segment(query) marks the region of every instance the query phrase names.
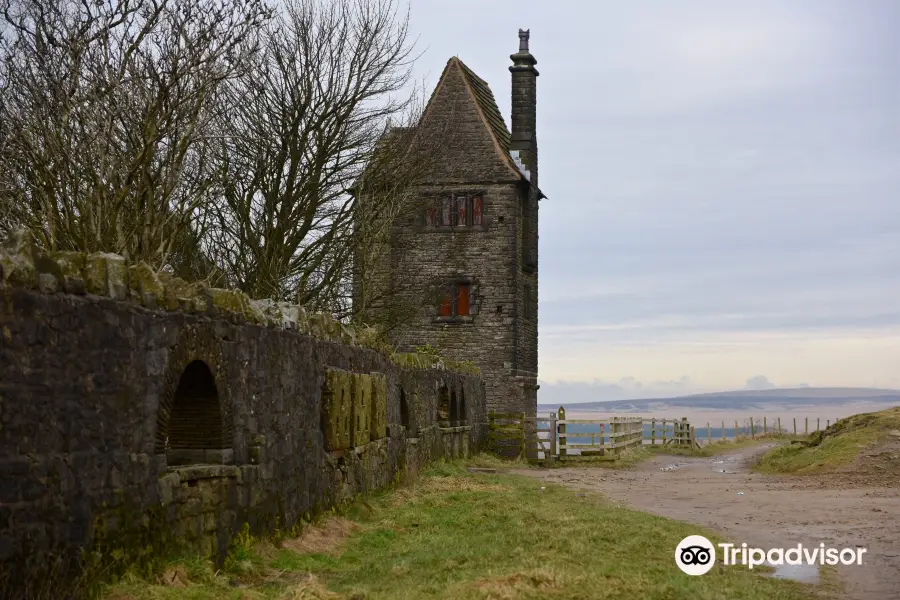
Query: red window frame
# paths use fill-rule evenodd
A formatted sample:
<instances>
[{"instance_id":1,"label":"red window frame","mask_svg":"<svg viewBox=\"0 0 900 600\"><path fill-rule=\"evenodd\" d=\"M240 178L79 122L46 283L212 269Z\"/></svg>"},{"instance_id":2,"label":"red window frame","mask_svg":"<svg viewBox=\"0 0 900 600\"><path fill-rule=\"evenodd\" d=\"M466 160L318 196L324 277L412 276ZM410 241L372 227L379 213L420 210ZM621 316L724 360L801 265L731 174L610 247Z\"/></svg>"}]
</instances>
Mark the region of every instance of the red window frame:
<instances>
[{"instance_id":1,"label":"red window frame","mask_svg":"<svg viewBox=\"0 0 900 600\"><path fill-rule=\"evenodd\" d=\"M470 284L466 283L457 284L456 316L470 316Z\"/></svg>"},{"instance_id":2,"label":"red window frame","mask_svg":"<svg viewBox=\"0 0 900 600\"><path fill-rule=\"evenodd\" d=\"M481 195L475 195L472 199L472 222L473 226L478 226L483 225L483 201Z\"/></svg>"},{"instance_id":3,"label":"red window frame","mask_svg":"<svg viewBox=\"0 0 900 600\"><path fill-rule=\"evenodd\" d=\"M444 226L449 226L453 224L452 221L453 214L452 205L452 197L444 197L442 203L442 219L441 224Z\"/></svg>"},{"instance_id":4,"label":"red window frame","mask_svg":"<svg viewBox=\"0 0 900 600\"><path fill-rule=\"evenodd\" d=\"M467 317L472 316L472 287L471 283L463 281L448 284L443 290L438 308L438 317Z\"/></svg>"},{"instance_id":5,"label":"red window frame","mask_svg":"<svg viewBox=\"0 0 900 600\"><path fill-rule=\"evenodd\" d=\"M452 305L452 300L451 295L448 291L443 297L441 303L439 307L439 316L444 317L448 317L453 316Z\"/></svg>"},{"instance_id":6,"label":"red window frame","mask_svg":"<svg viewBox=\"0 0 900 600\"><path fill-rule=\"evenodd\" d=\"M424 220L427 227L459 227L482 226L484 222L484 206L482 194L468 194L466 195L450 195L442 197L438 205L427 208Z\"/></svg>"},{"instance_id":7,"label":"red window frame","mask_svg":"<svg viewBox=\"0 0 900 600\"><path fill-rule=\"evenodd\" d=\"M456 196L456 221L455 225L459 227L466 227L468 223L467 215L468 211L468 196Z\"/></svg>"}]
</instances>

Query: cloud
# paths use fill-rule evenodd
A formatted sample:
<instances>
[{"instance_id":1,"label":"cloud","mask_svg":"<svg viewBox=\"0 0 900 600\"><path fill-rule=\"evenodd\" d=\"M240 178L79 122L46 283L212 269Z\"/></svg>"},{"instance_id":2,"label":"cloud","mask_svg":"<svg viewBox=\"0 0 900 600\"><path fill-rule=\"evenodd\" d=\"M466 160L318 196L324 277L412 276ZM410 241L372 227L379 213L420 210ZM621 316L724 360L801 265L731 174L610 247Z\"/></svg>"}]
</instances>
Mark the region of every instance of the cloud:
<instances>
[{"instance_id":1,"label":"cloud","mask_svg":"<svg viewBox=\"0 0 900 600\"><path fill-rule=\"evenodd\" d=\"M597 380L588 382L568 381L558 381L554 382L540 381L538 401L543 404L567 404L632 399L659 398L690 394L707 390L694 384L687 375L675 380L663 381L656 381L646 384L633 377L627 376L616 382Z\"/></svg>"},{"instance_id":2,"label":"cloud","mask_svg":"<svg viewBox=\"0 0 900 600\"><path fill-rule=\"evenodd\" d=\"M773 389L776 387L765 375L757 375L748 379L745 385L745 389L750 390L760 390Z\"/></svg>"},{"instance_id":3,"label":"cloud","mask_svg":"<svg viewBox=\"0 0 900 600\"><path fill-rule=\"evenodd\" d=\"M549 196L540 209L539 374L546 381L579 381L580 385L545 384L540 397L556 389L588 400L743 388L748 373L765 373L775 381L830 385L897 387L896 366L900 361L900 207L900 113L899 41L892 27L900 17L900 3L884 0L867 3L763 0L752 5L711 0L648 0L649 4L559 1L552 4L461 0L453 4L419 3L412 7L413 28L427 48L415 75L429 74L433 84L449 56L457 55L489 83L509 124L509 54L517 48L517 27L531 28L531 45L540 69L538 104L541 188ZM480 19L462 23L476 8ZM463 24L470 36L458 36Z\"/></svg>"}]
</instances>

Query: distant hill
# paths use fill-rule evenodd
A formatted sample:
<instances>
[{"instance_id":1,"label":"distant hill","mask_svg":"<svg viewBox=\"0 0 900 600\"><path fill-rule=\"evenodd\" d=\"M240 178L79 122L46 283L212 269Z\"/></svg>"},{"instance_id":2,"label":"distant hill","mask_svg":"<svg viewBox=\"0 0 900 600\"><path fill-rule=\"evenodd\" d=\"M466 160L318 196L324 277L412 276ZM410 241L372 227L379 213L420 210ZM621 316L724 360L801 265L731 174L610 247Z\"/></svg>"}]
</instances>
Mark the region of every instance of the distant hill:
<instances>
[{"instance_id":1,"label":"distant hill","mask_svg":"<svg viewBox=\"0 0 900 600\"><path fill-rule=\"evenodd\" d=\"M663 398L607 401L603 402L571 403L566 407L576 407L580 410L627 411L646 411L662 405L706 409L749 409L764 408L769 406L798 407L809 405L840 405L859 401L883 403L887 406L900 405L900 390L865 388L798 388L790 389L750 390L732 391ZM538 411L555 410L559 405L539 404Z\"/></svg>"}]
</instances>

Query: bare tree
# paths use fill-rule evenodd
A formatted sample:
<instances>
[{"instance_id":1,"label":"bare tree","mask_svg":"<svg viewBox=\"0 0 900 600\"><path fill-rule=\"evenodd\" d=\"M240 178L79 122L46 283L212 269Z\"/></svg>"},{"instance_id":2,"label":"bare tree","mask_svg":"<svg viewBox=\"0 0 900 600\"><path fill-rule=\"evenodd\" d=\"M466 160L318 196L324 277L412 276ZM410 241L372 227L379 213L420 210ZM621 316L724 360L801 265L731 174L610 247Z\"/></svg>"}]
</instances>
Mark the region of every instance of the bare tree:
<instances>
[{"instance_id":1,"label":"bare tree","mask_svg":"<svg viewBox=\"0 0 900 600\"><path fill-rule=\"evenodd\" d=\"M392 0L286 0L283 14L267 26L259 67L230 83L225 101L231 107L221 128L229 132L218 157L229 181L215 210L216 220L210 238L216 261L232 282L252 296L287 299L345 317L350 316L352 272L368 271L362 261L373 257L360 249L373 246L389 225L408 200L421 172L410 151L421 106L418 93L409 94L413 50L408 38L408 18ZM353 191L370 199L366 204L355 201ZM391 119L402 127L389 128Z\"/></svg>"},{"instance_id":2,"label":"bare tree","mask_svg":"<svg viewBox=\"0 0 900 600\"><path fill-rule=\"evenodd\" d=\"M209 200L221 194L220 174L211 158L221 84L241 74L254 50L256 32L271 12L258 0L0 0L4 30L0 42L0 193L0 229L26 226L48 250L111 251L179 271L204 271L205 265L189 259L204 233L196 228Z\"/></svg>"}]
</instances>

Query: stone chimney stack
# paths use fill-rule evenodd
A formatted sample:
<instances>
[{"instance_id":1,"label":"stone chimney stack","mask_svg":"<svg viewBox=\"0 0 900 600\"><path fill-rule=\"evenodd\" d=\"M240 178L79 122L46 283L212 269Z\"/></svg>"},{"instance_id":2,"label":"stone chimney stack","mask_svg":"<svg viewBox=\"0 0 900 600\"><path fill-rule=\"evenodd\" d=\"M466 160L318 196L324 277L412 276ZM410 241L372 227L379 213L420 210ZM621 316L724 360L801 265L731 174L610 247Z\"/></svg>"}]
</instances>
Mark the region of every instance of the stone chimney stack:
<instances>
[{"instance_id":1,"label":"stone chimney stack","mask_svg":"<svg viewBox=\"0 0 900 600\"><path fill-rule=\"evenodd\" d=\"M538 155L536 135L536 81L539 74L535 66L538 61L530 54L529 47L530 30L519 29L519 51L510 57L514 65L508 68L512 74L511 94L512 98L511 131L511 150L519 152L520 159L530 173L530 181L537 187L538 165Z\"/></svg>"}]
</instances>

